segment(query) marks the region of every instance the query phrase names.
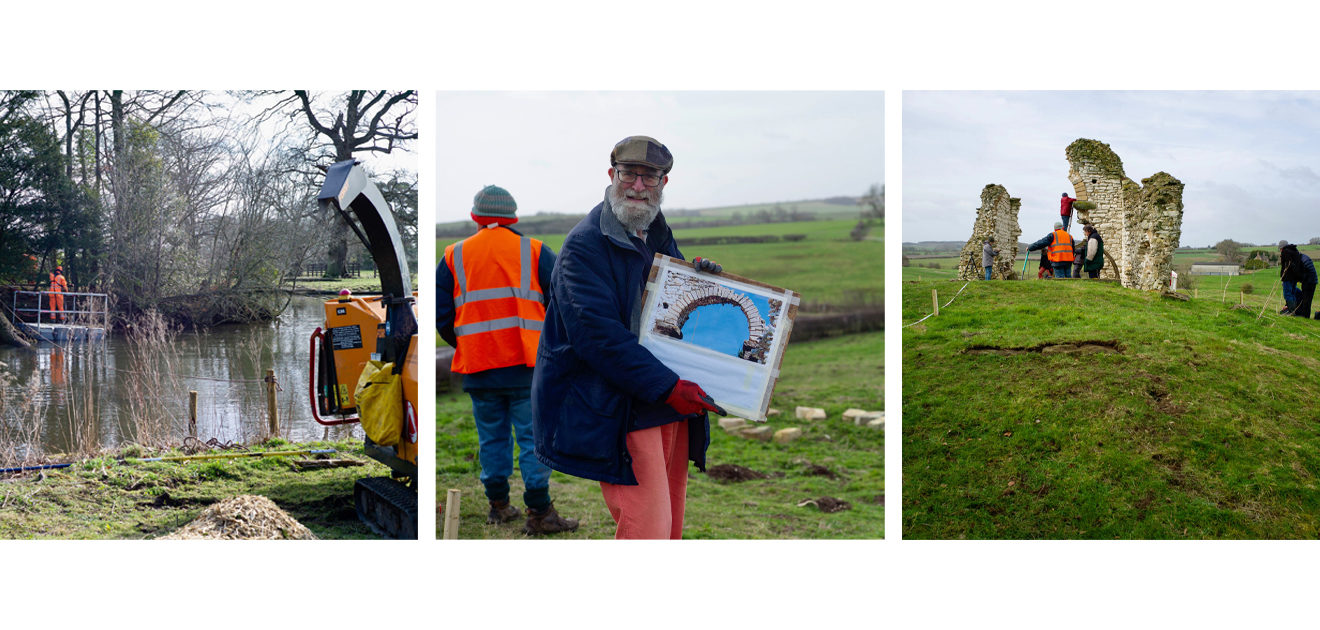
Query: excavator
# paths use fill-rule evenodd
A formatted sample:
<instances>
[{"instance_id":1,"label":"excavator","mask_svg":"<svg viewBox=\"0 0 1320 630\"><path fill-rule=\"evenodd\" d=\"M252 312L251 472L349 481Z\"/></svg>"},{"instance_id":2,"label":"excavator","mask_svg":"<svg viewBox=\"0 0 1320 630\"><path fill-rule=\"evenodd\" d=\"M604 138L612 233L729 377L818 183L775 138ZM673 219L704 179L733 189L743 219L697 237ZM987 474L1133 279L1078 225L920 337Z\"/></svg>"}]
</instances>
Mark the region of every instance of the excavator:
<instances>
[{"instance_id":1,"label":"excavator","mask_svg":"<svg viewBox=\"0 0 1320 630\"><path fill-rule=\"evenodd\" d=\"M381 296L353 296L346 290L324 303L325 323L310 336L309 395L313 416L319 424L330 426L360 423L364 429L364 453L391 469L390 476L358 479L354 488L354 505L359 518L378 535L398 539L417 539L417 416L418 386L416 296L411 287L405 250L390 208L359 162L349 159L328 166L318 201L323 210L331 210L349 225L373 257L381 283Z\"/></svg>"}]
</instances>

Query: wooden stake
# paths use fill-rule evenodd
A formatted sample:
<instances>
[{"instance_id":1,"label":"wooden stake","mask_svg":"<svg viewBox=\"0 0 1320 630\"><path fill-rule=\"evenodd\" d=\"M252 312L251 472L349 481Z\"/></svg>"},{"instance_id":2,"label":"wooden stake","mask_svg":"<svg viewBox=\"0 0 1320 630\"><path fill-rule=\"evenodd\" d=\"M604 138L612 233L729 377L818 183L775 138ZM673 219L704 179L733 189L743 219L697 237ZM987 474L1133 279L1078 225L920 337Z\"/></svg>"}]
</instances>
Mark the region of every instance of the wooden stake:
<instances>
[{"instance_id":1,"label":"wooden stake","mask_svg":"<svg viewBox=\"0 0 1320 630\"><path fill-rule=\"evenodd\" d=\"M197 438L197 415L198 395L198 391L189 391L189 413L188 432L191 437Z\"/></svg>"},{"instance_id":2,"label":"wooden stake","mask_svg":"<svg viewBox=\"0 0 1320 630\"><path fill-rule=\"evenodd\" d=\"M1199 288L1194 288L1194 298L1199 298Z\"/></svg>"},{"instance_id":3,"label":"wooden stake","mask_svg":"<svg viewBox=\"0 0 1320 630\"><path fill-rule=\"evenodd\" d=\"M938 296L937 289L932 289L933 311L935 316L939 316L939 311Z\"/></svg>"},{"instance_id":4,"label":"wooden stake","mask_svg":"<svg viewBox=\"0 0 1320 630\"><path fill-rule=\"evenodd\" d=\"M443 526L442 539L449 540L453 540L458 538L459 521L459 512L461 500L461 491L457 489L448 489L444 511L444 522Z\"/></svg>"},{"instance_id":5,"label":"wooden stake","mask_svg":"<svg viewBox=\"0 0 1320 630\"><path fill-rule=\"evenodd\" d=\"M276 387L274 370L269 368L266 372L267 394L267 402L270 433L272 437L280 437L280 430L278 408L276 400Z\"/></svg>"}]
</instances>

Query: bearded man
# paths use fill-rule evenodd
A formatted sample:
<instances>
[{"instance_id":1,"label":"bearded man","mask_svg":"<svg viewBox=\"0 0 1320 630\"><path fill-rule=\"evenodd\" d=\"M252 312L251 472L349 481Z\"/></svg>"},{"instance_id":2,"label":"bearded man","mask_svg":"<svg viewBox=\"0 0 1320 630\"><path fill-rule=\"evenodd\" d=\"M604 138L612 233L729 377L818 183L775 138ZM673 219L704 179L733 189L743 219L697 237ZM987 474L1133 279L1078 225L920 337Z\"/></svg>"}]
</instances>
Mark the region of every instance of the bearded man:
<instances>
[{"instance_id":1,"label":"bearded man","mask_svg":"<svg viewBox=\"0 0 1320 630\"><path fill-rule=\"evenodd\" d=\"M690 459L703 471L711 433L707 411L721 411L696 383L680 379L638 341L643 289L656 252L683 259L660 207L674 160L668 148L649 136L629 136L615 145L610 155L609 184L603 200L567 236L555 264L532 385L532 401L536 456L553 470L601 482L603 498L616 524L616 538L680 539L686 499L687 463ZM700 272L720 273L719 264L698 258L693 261Z\"/></svg>"}]
</instances>

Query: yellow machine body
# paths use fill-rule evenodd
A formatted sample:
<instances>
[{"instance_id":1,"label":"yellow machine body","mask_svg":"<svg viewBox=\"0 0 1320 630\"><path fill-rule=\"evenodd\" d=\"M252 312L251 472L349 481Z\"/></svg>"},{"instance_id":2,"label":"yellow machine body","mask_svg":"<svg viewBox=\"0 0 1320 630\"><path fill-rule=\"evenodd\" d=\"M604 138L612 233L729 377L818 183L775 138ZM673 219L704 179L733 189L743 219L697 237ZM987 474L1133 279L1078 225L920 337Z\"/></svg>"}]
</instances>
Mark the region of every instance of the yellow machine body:
<instances>
[{"instance_id":1,"label":"yellow machine body","mask_svg":"<svg viewBox=\"0 0 1320 630\"><path fill-rule=\"evenodd\" d=\"M333 357L335 382L331 385L338 409L342 412L350 412L356 409L354 390L363 368L376 350L378 330L385 318L385 309L380 296L338 298L324 302L326 343Z\"/></svg>"}]
</instances>

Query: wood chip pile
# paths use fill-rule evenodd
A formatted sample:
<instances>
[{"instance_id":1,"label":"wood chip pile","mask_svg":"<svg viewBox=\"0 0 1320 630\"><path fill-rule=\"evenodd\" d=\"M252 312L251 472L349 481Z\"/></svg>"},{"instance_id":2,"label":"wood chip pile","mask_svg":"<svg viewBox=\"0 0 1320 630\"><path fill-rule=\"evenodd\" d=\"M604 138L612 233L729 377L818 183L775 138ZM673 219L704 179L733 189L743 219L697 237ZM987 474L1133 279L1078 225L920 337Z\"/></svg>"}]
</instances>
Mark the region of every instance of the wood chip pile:
<instances>
[{"instance_id":1,"label":"wood chip pile","mask_svg":"<svg viewBox=\"0 0 1320 630\"><path fill-rule=\"evenodd\" d=\"M194 521L162 539L283 540L309 540L316 539L314 534L267 498L254 495L241 495L207 507Z\"/></svg>"}]
</instances>

